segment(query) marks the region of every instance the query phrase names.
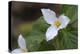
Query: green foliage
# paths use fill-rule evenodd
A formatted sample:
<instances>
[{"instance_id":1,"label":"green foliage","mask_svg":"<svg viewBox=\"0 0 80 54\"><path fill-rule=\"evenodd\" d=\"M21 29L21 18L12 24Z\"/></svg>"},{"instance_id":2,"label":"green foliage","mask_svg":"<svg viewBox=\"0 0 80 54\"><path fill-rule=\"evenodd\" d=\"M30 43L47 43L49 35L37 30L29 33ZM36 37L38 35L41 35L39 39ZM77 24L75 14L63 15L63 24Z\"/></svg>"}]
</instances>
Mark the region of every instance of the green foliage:
<instances>
[{"instance_id":1,"label":"green foliage","mask_svg":"<svg viewBox=\"0 0 80 54\"><path fill-rule=\"evenodd\" d=\"M76 20L77 22L78 18L78 6L74 5L62 5L61 9L62 7L61 12L61 14L65 14L67 16L71 19L70 23L76 22L74 21Z\"/></svg>"},{"instance_id":2,"label":"green foliage","mask_svg":"<svg viewBox=\"0 0 80 54\"><path fill-rule=\"evenodd\" d=\"M62 29L59 31L57 36L53 39L47 42L46 39L46 38L45 34L47 29L50 25L47 24L43 18L44 17L40 17L37 21L34 22L32 27L32 31L26 34L24 34L26 37L26 39L28 51L38 51L53 50L57 50L70 49L74 49L78 48L78 26L77 28L78 24L77 26L78 17L77 19L77 14L78 10L77 12L77 6L67 5L63 5L61 11L61 13L63 13L71 19L71 20L69 24L66 28Z\"/></svg>"},{"instance_id":3,"label":"green foliage","mask_svg":"<svg viewBox=\"0 0 80 54\"><path fill-rule=\"evenodd\" d=\"M39 49L40 45L40 44L45 38L45 34L46 30L49 26L43 19L43 17L41 17L36 21L34 22L32 27L32 31L27 34L26 35L26 39L28 51L37 51Z\"/></svg>"},{"instance_id":4,"label":"green foliage","mask_svg":"<svg viewBox=\"0 0 80 54\"><path fill-rule=\"evenodd\" d=\"M57 36L51 41L57 50L66 49L74 49L78 48L78 26L77 28L78 24L77 25L78 21L77 23L78 19L77 16L78 18L77 14L78 16L77 12L78 14L77 7L78 6L67 5L63 5L61 11L62 9L61 13L63 13L70 18L70 22L68 26L66 26L68 27L59 31L58 36Z\"/></svg>"}]
</instances>

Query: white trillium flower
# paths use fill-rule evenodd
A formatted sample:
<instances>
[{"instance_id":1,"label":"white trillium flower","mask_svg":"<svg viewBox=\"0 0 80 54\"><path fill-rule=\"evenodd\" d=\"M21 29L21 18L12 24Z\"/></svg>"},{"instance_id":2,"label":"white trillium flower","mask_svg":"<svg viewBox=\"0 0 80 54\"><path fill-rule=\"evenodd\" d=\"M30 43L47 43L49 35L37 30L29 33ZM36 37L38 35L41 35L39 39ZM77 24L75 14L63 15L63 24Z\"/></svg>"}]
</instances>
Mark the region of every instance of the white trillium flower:
<instances>
[{"instance_id":1,"label":"white trillium flower","mask_svg":"<svg viewBox=\"0 0 80 54\"><path fill-rule=\"evenodd\" d=\"M22 53L27 52L25 39L23 38L21 34L20 33L18 40L18 44L20 48L16 49L15 49L11 52L12 54L15 53Z\"/></svg>"},{"instance_id":2,"label":"white trillium flower","mask_svg":"<svg viewBox=\"0 0 80 54\"><path fill-rule=\"evenodd\" d=\"M41 11L43 15L44 19L47 23L51 25L47 30L46 33L46 40L48 41L52 39L56 36L57 36L59 30L64 28L69 24L70 20L67 16L63 15L61 15L58 17L56 17L56 13L53 11L49 9L41 9Z\"/></svg>"}]
</instances>

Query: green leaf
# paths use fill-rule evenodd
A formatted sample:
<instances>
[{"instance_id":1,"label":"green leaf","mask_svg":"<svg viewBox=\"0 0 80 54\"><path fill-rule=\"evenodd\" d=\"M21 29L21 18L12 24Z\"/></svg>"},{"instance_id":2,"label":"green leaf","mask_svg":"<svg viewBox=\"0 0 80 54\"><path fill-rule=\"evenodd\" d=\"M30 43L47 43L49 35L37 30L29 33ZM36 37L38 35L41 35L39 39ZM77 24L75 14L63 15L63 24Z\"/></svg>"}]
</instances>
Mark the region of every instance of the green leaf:
<instances>
[{"instance_id":1,"label":"green leaf","mask_svg":"<svg viewBox=\"0 0 80 54\"><path fill-rule=\"evenodd\" d=\"M62 29L58 32L58 34L51 42L54 46L56 49L56 50L67 49L77 49L78 47L78 26L77 21L78 23L78 17L77 19L78 15L77 17L78 13L77 15L78 10L77 12L77 6L75 5L76 6L70 5L64 5L63 4L61 13L63 13L70 18L70 23L69 24L66 28Z\"/></svg>"},{"instance_id":2,"label":"green leaf","mask_svg":"<svg viewBox=\"0 0 80 54\"><path fill-rule=\"evenodd\" d=\"M32 31L27 34L25 34L26 38L27 45L28 51L38 51L39 49L38 48L40 47L40 43L45 39L45 35L46 29L47 29L49 25L43 20L43 17L41 17L33 23L32 27Z\"/></svg>"},{"instance_id":3,"label":"green leaf","mask_svg":"<svg viewBox=\"0 0 80 54\"><path fill-rule=\"evenodd\" d=\"M41 41L46 37L42 34L41 33L37 33L37 31L33 31L36 33L32 33L26 37L26 39L28 51L37 51Z\"/></svg>"},{"instance_id":4,"label":"green leaf","mask_svg":"<svg viewBox=\"0 0 80 54\"><path fill-rule=\"evenodd\" d=\"M55 50L55 47L50 43L45 40L44 39L41 43L41 44L38 51L46 51L51 50Z\"/></svg>"},{"instance_id":5,"label":"green leaf","mask_svg":"<svg viewBox=\"0 0 80 54\"><path fill-rule=\"evenodd\" d=\"M34 22L32 29L35 30L36 30L43 33L44 35L46 31L46 30L50 25L46 23L44 19L42 18L44 17L40 17L36 22Z\"/></svg>"},{"instance_id":6,"label":"green leaf","mask_svg":"<svg viewBox=\"0 0 80 54\"><path fill-rule=\"evenodd\" d=\"M76 5L62 5L61 9L62 7L61 12L61 14L63 14L67 16L71 19L70 23L74 23L73 22L78 20L78 6Z\"/></svg>"}]
</instances>

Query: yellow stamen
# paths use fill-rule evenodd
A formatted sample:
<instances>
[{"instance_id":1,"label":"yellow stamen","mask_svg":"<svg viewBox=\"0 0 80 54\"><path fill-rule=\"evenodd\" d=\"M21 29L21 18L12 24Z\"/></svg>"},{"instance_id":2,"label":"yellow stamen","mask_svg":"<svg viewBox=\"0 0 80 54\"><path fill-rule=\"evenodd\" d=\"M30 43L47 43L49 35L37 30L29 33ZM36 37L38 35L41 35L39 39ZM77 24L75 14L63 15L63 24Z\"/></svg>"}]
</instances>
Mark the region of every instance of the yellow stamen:
<instances>
[{"instance_id":1,"label":"yellow stamen","mask_svg":"<svg viewBox=\"0 0 80 54\"><path fill-rule=\"evenodd\" d=\"M54 23L54 25L58 28L61 24L62 23L58 20L57 19Z\"/></svg>"}]
</instances>

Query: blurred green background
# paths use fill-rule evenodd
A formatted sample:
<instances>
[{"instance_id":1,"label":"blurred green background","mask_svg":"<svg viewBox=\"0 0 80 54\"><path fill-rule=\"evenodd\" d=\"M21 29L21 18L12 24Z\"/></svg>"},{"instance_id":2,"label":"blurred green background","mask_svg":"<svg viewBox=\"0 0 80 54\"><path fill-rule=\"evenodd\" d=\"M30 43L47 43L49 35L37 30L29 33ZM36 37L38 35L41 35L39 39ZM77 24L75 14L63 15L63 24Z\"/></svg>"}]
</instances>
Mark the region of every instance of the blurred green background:
<instances>
[{"instance_id":1,"label":"blurred green background","mask_svg":"<svg viewBox=\"0 0 80 54\"><path fill-rule=\"evenodd\" d=\"M37 3L25 2L21 2L13 1L15 2L10 2L11 16L11 45L10 50L12 51L14 49L19 47L17 41L18 37L20 33L22 34L26 41L28 51L40 51L53 50L57 50L72 49L77 49L78 47L78 15L77 17L78 13L78 6L76 5L71 5L59 4L55 4L41 3ZM59 31L58 37L57 35L52 41L51 39L48 43L45 39L45 33L47 29L50 25L47 24L44 20L42 16L41 10L40 9L43 8L48 8L56 12L57 16L62 15L60 14L64 14L70 18L71 20L67 28L64 29Z\"/></svg>"}]
</instances>

